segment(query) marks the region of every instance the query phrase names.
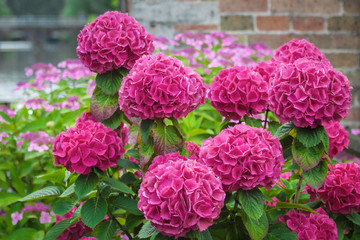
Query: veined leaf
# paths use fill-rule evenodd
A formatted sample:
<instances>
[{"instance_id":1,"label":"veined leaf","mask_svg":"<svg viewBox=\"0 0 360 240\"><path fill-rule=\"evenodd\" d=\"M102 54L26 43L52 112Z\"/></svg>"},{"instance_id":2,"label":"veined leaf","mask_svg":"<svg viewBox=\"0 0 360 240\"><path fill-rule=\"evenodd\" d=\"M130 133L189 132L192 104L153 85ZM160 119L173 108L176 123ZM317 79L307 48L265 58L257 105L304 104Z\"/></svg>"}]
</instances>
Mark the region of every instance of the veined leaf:
<instances>
[{"instance_id":1,"label":"veined leaf","mask_svg":"<svg viewBox=\"0 0 360 240\"><path fill-rule=\"evenodd\" d=\"M310 187L318 189L318 188L322 186L325 181L327 174L328 169L328 165L326 161L321 161L317 166L309 170L304 172L303 176L305 181Z\"/></svg>"},{"instance_id":2,"label":"veined leaf","mask_svg":"<svg viewBox=\"0 0 360 240\"><path fill-rule=\"evenodd\" d=\"M323 133L325 130L323 126L319 125L318 127L314 128L308 127L304 128L296 127L297 139L306 147L313 147L319 144L323 135Z\"/></svg>"},{"instance_id":3,"label":"veined leaf","mask_svg":"<svg viewBox=\"0 0 360 240\"><path fill-rule=\"evenodd\" d=\"M107 211L107 204L105 200L100 196L99 197L95 197L90 199L84 203L81 209L81 218L83 223L91 228L93 228L104 219Z\"/></svg>"},{"instance_id":4,"label":"veined leaf","mask_svg":"<svg viewBox=\"0 0 360 240\"><path fill-rule=\"evenodd\" d=\"M58 187L53 186L49 186L34 192L18 200L21 201L26 201L33 200L41 198L53 196L57 196L61 194L62 192L60 188Z\"/></svg>"},{"instance_id":5,"label":"veined leaf","mask_svg":"<svg viewBox=\"0 0 360 240\"><path fill-rule=\"evenodd\" d=\"M262 193L259 189L255 188L251 190L239 190L239 201L245 212L249 217L254 219L257 220L264 214L264 208L263 195Z\"/></svg>"},{"instance_id":6,"label":"veined leaf","mask_svg":"<svg viewBox=\"0 0 360 240\"><path fill-rule=\"evenodd\" d=\"M105 177L104 176L103 181L108 184L114 189L120 191L124 193L126 193L134 195L135 193L125 184L119 180L111 178Z\"/></svg>"},{"instance_id":7,"label":"veined leaf","mask_svg":"<svg viewBox=\"0 0 360 240\"><path fill-rule=\"evenodd\" d=\"M92 191L97 184L98 182L98 177L95 173L91 172L90 173L85 175L81 175L76 179L74 188L76 195L80 198Z\"/></svg>"},{"instance_id":8,"label":"veined leaf","mask_svg":"<svg viewBox=\"0 0 360 240\"><path fill-rule=\"evenodd\" d=\"M100 121L105 120L111 117L115 112L118 108L118 93L115 94L111 96L107 95L103 92L102 92L100 88L96 87L93 93L91 100L90 109L92 114L96 119Z\"/></svg>"},{"instance_id":9,"label":"veined leaf","mask_svg":"<svg viewBox=\"0 0 360 240\"><path fill-rule=\"evenodd\" d=\"M118 92L121 85L123 79L123 75L121 74L119 70L115 69L116 70L109 71L101 74L97 74L95 79L96 83L96 84L105 94L109 95L113 95Z\"/></svg>"},{"instance_id":10,"label":"veined leaf","mask_svg":"<svg viewBox=\"0 0 360 240\"><path fill-rule=\"evenodd\" d=\"M324 145L321 143L319 143L315 146L311 147L305 147L296 137L293 142L292 151L295 162L305 171L306 171L313 168L318 165L324 153Z\"/></svg>"}]
</instances>

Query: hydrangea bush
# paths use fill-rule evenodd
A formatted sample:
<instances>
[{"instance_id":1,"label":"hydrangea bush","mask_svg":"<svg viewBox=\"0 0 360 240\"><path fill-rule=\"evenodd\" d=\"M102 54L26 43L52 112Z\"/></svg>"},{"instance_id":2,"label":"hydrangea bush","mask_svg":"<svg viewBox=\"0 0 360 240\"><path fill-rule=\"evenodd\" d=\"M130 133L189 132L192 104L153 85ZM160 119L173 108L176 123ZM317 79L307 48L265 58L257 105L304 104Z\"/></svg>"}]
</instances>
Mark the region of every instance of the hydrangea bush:
<instances>
[{"instance_id":1,"label":"hydrangea bush","mask_svg":"<svg viewBox=\"0 0 360 240\"><path fill-rule=\"evenodd\" d=\"M35 77L31 82L19 84L16 90L22 90L30 98L11 107L0 105L0 159L5 161L0 162L0 238L19 239L140 239L149 240L172 239L208 240L269 239L355 239L360 233L359 218L360 205L359 166L357 162L338 163L335 156L349 145L348 134L339 123L348 114L351 98L349 81L342 73L335 71L324 55L310 42L295 39L279 47L271 59L272 51L261 43L247 46L236 43L236 38L224 33L212 32L208 34L181 33L172 40L152 37L134 18L119 12L107 12L85 27L78 36L77 54L81 60L67 60L56 66L40 63L26 69L26 75ZM153 54L155 47L163 52Z\"/></svg>"}]
</instances>

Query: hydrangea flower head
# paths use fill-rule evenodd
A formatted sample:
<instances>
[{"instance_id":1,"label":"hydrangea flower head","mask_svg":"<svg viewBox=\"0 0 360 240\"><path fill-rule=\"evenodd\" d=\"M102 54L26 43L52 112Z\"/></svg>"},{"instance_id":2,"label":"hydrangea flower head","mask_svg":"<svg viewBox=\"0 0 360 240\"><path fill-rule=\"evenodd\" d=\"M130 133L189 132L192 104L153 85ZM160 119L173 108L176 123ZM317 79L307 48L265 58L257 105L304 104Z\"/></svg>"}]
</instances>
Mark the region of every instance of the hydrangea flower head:
<instances>
[{"instance_id":1,"label":"hydrangea flower head","mask_svg":"<svg viewBox=\"0 0 360 240\"><path fill-rule=\"evenodd\" d=\"M269 98L270 110L272 110L282 123L291 121L298 127L310 127L314 128L319 125L325 126L331 121L338 122L347 116L351 101L350 83L346 76L321 62L303 58L297 60L293 63L279 65L278 69L271 79L271 87L269 93Z\"/></svg>"},{"instance_id":2,"label":"hydrangea flower head","mask_svg":"<svg viewBox=\"0 0 360 240\"><path fill-rule=\"evenodd\" d=\"M349 134L342 125L341 125L337 122L332 122L332 121L327 125L326 124L325 129L328 135L329 139L329 150L328 155L332 158L340 152L345 148L347 148L349 143L349 139L348 138Z\"/></svg>"},{"instance_id":3,"label":"hydrangea flower head","mask_svg":"<svg viewBox=\"0 0 360 240\"><path fill-rule=\"evenodd\" d=\"M77 54L84 65L89 67L90 71L98 73L102 73L123 67L127 69L131 69L137 59L138 59L143 55L151 54L154 50L153 41L153 36L145 31L145 28L141 25L132 17L128 16L128 14L114 11L109 11L99 16L92 22L82 29L77 38L78 43Z\"/></svg>"},{"instance_id":4,"label":"hydrangea flower head","mask_svg":"<svg viewBox=\"0 0 360 240\"><path fill-rule=\"evenodd\" d=\"M167 118L180 118L184 117L190 112L205 102L205 97L206 89L199 74L195 72L190 68L185 66L181 61L175 58L167 56L161 53L153 55L144 56L138 60L128 75L124 78L119 91L119 102L120 108L128 117L139 117L142 119Z\"/></svg>"},{"instance_id":5,"label":"hydrangea flower head","mask_svg":"<svg viewBox=\"0 0 360 240\"><path fill-rule=\"evenodd\" d=\"M282 148L278 139L272 136L270 132L264 129L252 127L240 124L221 131L218 135L205 141L201 147L199 157L206 165L213 169L214 173L220 177L225 192L232 192L241 189L246 190L250 190L256 187L264 187L268 190L272 188L278 181L284 164L284 159L282 153Z\"/></svg>"},{"instance_id":6,"label":"hydrangea flower head","mask_svg":"<svg viewBox=\"0 0 360 240\"><path fill-rule=\"evenodd\" d=\"M224 204L225 194L222 188L220 179L206 166L194 160L185 158L177 153L171 153L155 157L144 177L140 187L138 195L140 199L138 203L138 208L142 211L144 215L158 231L167 236L176 237L174 238L183 237L191 230L198 230L203 231L207 229L219 215Z\"/></svg>"},{"instance_id":7,"label":"hydrangea flower head","mask_svg":"<svg viewBox=\"0 0 360 240\"><path fill-rule=\"evenodd\" d=\"M354 162L348 163L338 163L335 165L329 166L329 170L326 178L324 183L318 190L310 188L309 186L306 186L306 190L311 196L310 200L312 201L315 200L316 196L320 199L325 202L325 205L328 210L334 213L346 214L350 213L354 210L359 213L360 209L360 165Z\"/></svg>"},{"instance_id":8,"label":"hydrangea flower head","mask_svg":"<svg viewBox=\"0 0 360 240\"><path fill-rule=\"evenodd\" d=\"M264 61L257 63L254 67L253 65L252 70L259 73L267 83L270 83L271 75L274 74L277 68L278 63L274 61L270 60L266 60L268 61Z\"/></svg>"},{"instance_id":9,"label":"hydrangea flower head","mask_svg":"<svg viewBox=\"0 0 360 240\"><path fill-rule=\"evenodd\" d=\"M81 238L84 235L90 232L92 232L92 229L84 224L82 221L76 222L78 223L73 224L67 228L66 229L60 236L55 239L58 240L77 240ZM55 222L57 223L66 219L72 218L72 217L74 213L77 209L77 207L75 206L68 212L64 215L60 217L61 216L56 216L56 220Z\"/></svg>"},{"instance_id":10,"label":"hydrangea flower head","mask_svg":"<svg viewBox=\"0 0 360 240\"><path fill-rule=\"evenodd\" d=\"M116 167L119 159L123 155L125 151L123 144L116 132L105 126L101 123L88 120L89 121L77 122L75 126L69 129L65 132L60 133L55 139L53 149L52 149L55 160L54 164L56 165L63 164L67 170L81 174L88 174L92 167L97 167L104 171L110 167Z\"/></svg>"},{"instance_id":11,"label":"hydrangea flower head","mask_svg":"<svg viewBox=\"0 0 360 240\"><path fill-rule=\"evenodd\" d=\"M213 107L219 111L222 116L235 120L240 120L245 115L257 114L265 111L268 103L268 83L264 81L260 74L244 66L240 67L236 66L227 69L221 70L217 76L215 77L213 82L210 86L209 98Z\"/></svg>"},{"instance_id":12,"label":"hydrangea flower head","mask_svg":"<svg viewBox=\"0 0 360 240\"><path fill-rule=\"evenodd\" d=\"M331 66L330 62L327 59L323 53L313 44L304 39L300 40L296 39L294 39L278 48L275 52L273 59L278 62L285 63L294 63L297 59L304 58L311 59L311 60L323 62L325 64Z\"/></svg>"},{"instance_id":13,"label":"hydrangea flower head","mask_svg":"<svg viewBox=\"0 0 360 240\"><path fill-rule=\"evenodd\" d=\"M59 63L57 67L64 68L64 69L62 73L62 78L65 79L69 79L67 78L74 79L89 78L90 76L94 76L95 74L91 72L90 72L88 68L84 66L79 59L68 59Z\"/></svg>"},{"instance_id":14,"label":"hydrangea flower head","mask_svg":"<svg viewBox=\"0 0 360 240\"><path fill-rule=\"evenodd\" d=\"M278 220L284 222L291 231L297 233L299 240L320 239L333 240L337 240L338 238L337 228L336 224L333 219L330 218L322 208L314 210L321 214L316 214L304 211L296 210L289 211L286 215L278 218Z\"/></svg>"}]
</instances>

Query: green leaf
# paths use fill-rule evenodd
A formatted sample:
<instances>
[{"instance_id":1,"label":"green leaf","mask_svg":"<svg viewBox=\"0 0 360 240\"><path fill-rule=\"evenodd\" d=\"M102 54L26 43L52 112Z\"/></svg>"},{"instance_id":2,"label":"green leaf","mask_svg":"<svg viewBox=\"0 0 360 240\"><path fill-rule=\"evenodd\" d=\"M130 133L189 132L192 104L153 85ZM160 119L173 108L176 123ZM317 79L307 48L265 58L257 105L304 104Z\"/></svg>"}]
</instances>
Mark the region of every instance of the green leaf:
<instances>
[{"instance_id":1,"label":"green leaf","mask_svg":"<svg viewBox=\"0 0 360 240\"><path fill-rule=\"evenodd\" d=\"M120 109L117 109L113 115L109 118L101 121L105 126L111 128L113 130L117 128L118 128L122 121L123 117L122 113Z\"/></svg>"},{"instance_id":2,"label":"green leaf","mask_svg":"<svg viewBox=\"0 0 360 240\"><path fill-rule=\"evenodd\" d=\"M289 134L294 127L295 127L293 123L292 122L288 122L284 124L279 127L276 132L274 136L279 139L282 139L285 135Z\"/></svg>"},{"instance_id":3,"label":"green leaf","mask_svg":"<svg viewBox=\"0 0 360 240\"><path fill-rule=\"evenodd\" d=\"M145 167L149 162L154 153L154 142L152 138L150 138L147 145L144 144L142 140L140 143L139 150L139 158L140 166L142 170L145 170Z\"/></svg>"},{"instance_id":4,"label":"green leaf","mask_svg":"<svg viewBox=\"0 0 360 240\"><path fill-rule=\"evenodd\" d=\"M75 191L75 183L73 184L72 184L58 197L64 198L62 197L66 197L74 193Z\"/></svg>"},{"instance_id":5,"label":"green leaf","mask_svg":"<svg viewBox=\"0 0 360 240\"><path fill-rule=\"evenodd\" d=\"M279 222L272 225L270 225L268 233L264 240L298 240L298 238L297 234L291 231L290 230L283 222Z\"/></svg>"},{"instance_id":6,"label":"green leaf","mask_svg":"<svg viewBox=\"0 0 360 240\"><path fill-rule=\"evenodd\" d=\"M351 214L349 214L345 215L347 219L354 223L355 224L360 226L360 216L358 212L357 214L357 212L353 210Z\"/></svg>"},{"instance_id":7,"label":"green leaf","mask_svg":"<svg viewBox=\"0 0 360 240\"><path fill-rule=\"evenodd\" d=\"M126 218L126 224L124 226L126 230L129 230L138 226L143 223L144 217L142 216L138 216L130 214L128 214Z\"/></svg>"},{"instance_id":8,"label":"green leaf","mask_svg":"<svg viewBox=\"0 0 360 240\"><path fill-rule=\"evenodd\" d=\"M99 240L111 240L116 232L117 230L117 225L115 221L111 219L110 221L102 222L96 227L93 234L95 235L93 236Z\"/></svg>"},{"instance_id":9,"label":"green leaf","mask_svg":"<svg viewBox=\"0 0 360 240\"><path fill-rule=\"evenodd\" d=\"M85 175L81 175L76 179L75 184L75 188L74 188L76 195L80 198L92 191L97 184L98 182L98 177L95 173L91 172L89 174Z\"/></svg>"},{"instance_id":10,"label":"green leaf","mask_svg":"<svg viewBox=\"0 0 360 240\"><path fill-rule=\"evenodd\" d=\"M33 121L27 124L22 128L18 131L22 132L26 132L28 131L33 132L40 129L44 129L46 125L45 121L43 120L37 120Z\"/></svg>"},{"instance_id":11,"label":"green leaf","mask_svg":"<svg viewBox=\"0 0 360 240\"><path fill-rule=\"evenodd\" d=\"M75 211L72 216L71 221L72 224L78 220L81 216L81 210L83 206L84 205L80 205Z\"/></svg>"},{"instance_id":12,"label":"green leaf","mask_svg":"<svg viewBox=\"0 0 360 240\"><path fill-rule=\"evenodd\" d=\"M248 117L250 116L245 115L244 118L246 126L247 125L253 127L261 128L262 127L262 123L261 120L256 119L252 118Z\"/></svg>"},{"instance_id":13,"label":"green leaf","mask_svg":"<svg viewBox=\"0 0 360 240\"><path fill-rule=\"evenodd\" d=\"M154 120L152 119L146 119L141 121L140 130L141 138L143 142L147 145L150 132L151 132L154 122Z\"/></svg>"},{"instance_id":14,"label":"green leaf","mask_svg":"<svg viewBox=\"0 0 360 240\"><path fill-rule=\"evenodd\" d=\"M99 121L104 120L109 118L115 113L118 108L118 92L114 95L110 96L102 92L100 88L96 87L93 93L91 100L90 106L90 110L93 116Z\"/></svg>"},{"instance_id":15,"label":"green leaf","mask_svg":"<svg viewBox=\"0 0 360 240\"><path fill-rule=\"evenodd\" d=\"M325 130L323 126L319 125L319 126L315 128L307 127L305 128L295 127L296 129L297 136L296 138L306 147L311 147L315 146L319 144L323 135L323 133Z\"/></svg>"},{"instance_id":16,"label":"green leaf","mask_svg":"<svg viewBox=\"0 0 360 240\"><path fill-rule=\"evenodd\" d=\"M64 183L65 175L65 170L67 169L60 169L53 172L37 176L40 179L46 180L61 184Z\"/></svg>"},{"instance_id":17,"label":"green leaf","mask_svg":"<svg viewBox=\"0 0 360 240\"><path fill-rule=\"evenodd\" d=\"M288 135L287 136L280 140L281 146L282 144L282 148L283 156L285 161L293 158L292 151L293 136Z\"/></svg>"},{"instance_id":18,"label":"green leaf","mask_svg":"<svg viewBox=\"0 0 360 240\"><path fill-rule=\"evenodd\" d=\"M74 207L77 202L78 201L72 201L72 202L69 200L58 200L52 205L52 209L55 214L59 216L63 216L64 215L68 212Z\"/></svg>"},{"instance_id":19,"label":"green leaf","mask_svg":"<svg viewBox=\"0 0 360 240\"><path fill-rule=\"evenodd\" d=\"M34 192L28 195L23 198L22 198L17 201L26 201L33 200L41 198L53 196L57 196L61 194L62 192L60 188L58 187L53 186L49 186Z\"/></svg>"},{"instance_id":20,"label":"green leaf","mask_svg":"<svg viewBox=\"0 0 360 240\"><path fill-rule=\"evenodd\" d=\"M66 219L64 220L59 222L53 226L51 228L46 234L44 240L54 240L69 227L71 226L71 219Z\"/></svg>"},{"instance_id":21,"label":"green leaf","mask_svg":"<svg viewBox=\"0 0 360 240\"><path fill-rule=\"evenodd\" d=\"M275 121L270 121L272 122L268 122L268 129L274 137L274 135L275 135L278 129L281 125L281 124Z\"/></svg>"},{"instance_id":22,"label":"green leaf","mask_svg":"<svg viewBox=\"0 0 360 240\"><path fill-rule=\"evenodd\" d=\"M109 95L113 95L118 92L121 85L123 79L123 75L118 71L120 70L114 69L116 70L109 71L102 74L97 74L95 79L96 83L96 84L105 94Z\"/></svg>"},{"instance_id":23,"label":"green leaf","mask_svg":"<svg viewBox=\"0 0 360 240\"><path fill-rule=\"evenodd\" d=\"M268 222L265 212L263 212L263 215L257 220L255 220L247 216L247 214L242 214L241 217L246 228L252 240L262 240L266 235L267 234L269 225Z\"/></svg>"},{"instance_id":24,"label":"green leaf","mask_svg":"<svg viewBox=\"0 0 360 240\"><path fill-rule=\"evenodd\" d=\"M318 165L323 155L324 151L324 147L322 143L319 143L318 145L311 147L305 147L296 137L293 142L292 150L294 159L297 164L305 171L306 171L313 168Z\"/></svg>"},{"instance_id":25,"label":"green leaf","mask_svg":"<svg viewBox=\"0 0 360 240\"><path fill-rule=\"evenodd\" d=\"M325 152L328 153L329 149L329 138L327 132L328 131L323 131L323 133L321 137L321 142L323 143Z\"/></svg>"},{"instance_id":26,"label":"green leaf","mask_svg":"<svg viewBox=\"0 0 360 240\"><path fill-rule=\"evenodd\" d=\"M135 195L135 193L125 184L119 180L111 178L105 177L104 176L103 181L108 184L112 187L112 188L121 192L130 194Z\"/></svg>"},{"instance_id":27,"label":"green leaf","mask_svg":"<svg viewBox=\"0 0 360 240\"><path fill-rule=\"evenodd\" d=\"M118 165L123 168L137 169L141 169L140 168L139 164L136 163L126 159L121 159L118 161Z\"/></svg>"},{"instance_id":28,"label":"green leaf","mask_svg":"<svg viewBox=\"0 0 360 240\"><path fill-rule=\"evenodd\" d=\"M25 240L36 240L35 237L37 234L38 230L34 229L35 228L31 228L25 227L27 228L21 228L14 231L5 239L10 240L20 240L18 239Z\"/></svg>"},{"instance_id":29,"label":"green leaf","mask_svg":"<svg viewBox=\"0 0 360 240\"><path fill-rule=\"evenodd\" d=\"M159 155L176 152L180 150L183 143L183 138L175 126L169 125L171 126L166 126L163 121L159 119L159 120L155 121L155 125L153 129L154 145L155 152Z\"/></svg>"},{"instance_id":30,"label":"green leaf","mask_svg":"<svg viewBox=\"0 0 360 240\"><path fill-rule=\"evenodd\" d=\"M11 122L11 118L5 113L1 111L0 110L0 115L3 119L9 123Z\"/></svg>"},{"instance_id":31,"label":"green leaf","mask_svg":"<svg viewBox=\"0 0 360 240\"><path fill-rule=\"evenodd\" d=\"M91 228L93 228L104 219L107 211L107 205L105 200L100 195L99 197L95 197L88 200L83 204L81 211L81 218L83 223Z\"/></svg>"},{"instance_id":32,"label":"green leaf","mask_svg":"<svg viewBox=\"0 0 360 240\"><path fill-rule=\"evenodd\" d=\"M139 232L137 236L141 239L147 238L152 236L154 234L158 233L158 232L155 227L150 224L150 222L146 222L142 227Z\"/></svg>"},{"instance_id":33,"label":"green leaf","mask_svg":"<svg viewBox=\"0 0 360 240\"><path fill-rule=\"evenodd\" d=\"M271 210L280 209L284 209L282 208L289 209L301 209L315 214L319 214L319 213L306 206L302 204L297 204L285 202L277 202L276 207Z\"/></svg>"},{"instance_id":34,"label":"green leaf","mask_svg":"<svg viewBox=\"0 0 360 240\"><path fill-rule=\"evenodd\" d=\"M121 208L135 215L142 215L142 213L137 207L137 203L139 203L135 200L130 198L121 197L117 197L114 201L113 204L117 207Z\"/></svg>"},{"instance_id":35,"label":"green leaf","mask_svg":"<svg viewBox=\"0 0 360 240\"><path fill-rule=\"evenodd\" d=\"M326 161L321 161L317 166L309 170L304 172L303 175L305 181L310 187L318 189L318 188L322 186L325 181L327 174L328 169L328 165Z\"/></svg>"},{"instance_id":36,"label":"green leaf","mask_svg":"<svg viewBox=\"0 0 360 240\"><path fill-rule=\"evenodd\" d=\"M199 240L211 240L213 239L208 229L204 230L206 231L199 232Z\"/></svg>"},{"instance_id":37,"label":"green leaf","mask_svg":"<svg viewBox=\"0 0 360 240\"><path fill-rule=\"evenodd\" d=\"M17 200L23 197L19 194L15 193L4 192L1 192L0 197L0 207L3 208L8 206L17 201L19 201Z\"/></svg>"},{"instance_id":38,"label":"green leaf","mask_svg":"<svg viewBox=\"0 0 360 240\"><path fill-rule=\"evenodd\" d=\"M256 220L260 218L264 213L264 208L263 195L262 193L259 189L255 188L251 190L239 190L239 201L245 212L249 217Z\"/></svg>"}]
</instances>

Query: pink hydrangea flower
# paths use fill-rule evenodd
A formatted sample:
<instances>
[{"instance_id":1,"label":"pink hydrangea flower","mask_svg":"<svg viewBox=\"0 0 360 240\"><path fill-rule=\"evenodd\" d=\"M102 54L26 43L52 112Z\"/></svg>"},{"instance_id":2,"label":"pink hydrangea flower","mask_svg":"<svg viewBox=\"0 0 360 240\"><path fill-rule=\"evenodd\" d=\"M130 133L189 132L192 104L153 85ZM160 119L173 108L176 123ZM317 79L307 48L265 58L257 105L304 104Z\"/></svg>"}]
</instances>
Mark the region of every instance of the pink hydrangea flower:
<instances>
[{"instance_id":1,"label":"pink hydrangea flower","mask_svg":"<svg viewBox=\"0 0 360 240\"><path fill-rule=\"evenodd\" d=\"M341 125L337 122L332 122L332 121L327 125L326 124L325 129L328 135L329 139L329 150L328 155L332 158L340 152L345 148L347 148L349 143L349 139L348 138L349 134L342 125Z\"/></svg>"},{"instance_id":2,"label":"pink hydrangea flower","mask_svg":"<svg viewBox=\"0 0 360 240\"><path fill-rule=\"evenodd\" d=\"M180 118L184 117L190 112L205 102L205 95L206 89L199 74L195 72L190 68L185 66L181 61L175 58L167 56L161 53L158 53L154 55L144 56L138 60L128 75L124 78L119 91L119 102L120 108L127 116L134 117L139 117L143 119L166 118Z\"/></svg>"},{"instance_id":3,"label":"pink hydrangea flower","mask_svg":"<svg viewBox=\"0 0 360 240\"><path fill-rule=\"evenodd\" d=\"M29 142L28 151L36 151L41 152L45 151L49 149L48 145L52 143L53 142L53 138L49 136L46 132L42 131L38 131L40 132L29 132L21 133L19 134L19 138L17 142L18 143L18 147L20 150L24 141L25 141Z\"/></svg>"},{"instance_id":4,"label":"pink hydrangea flower","mask_svg":"<svg viewBox=\"0 0 360 240\"><path fill-rule=\"evenodd\" d=\"M51 206L46 205L40 202L36 203L33 204L35 205L28 205L24 206L24 207L21 211L21 213L29 212L34 211L51 211Z\"/></svg>"},{"instance_id":5,"label":"pink hydrangea flower","mask_svg":"<svg viewBox=\"0 0 360 240\"><path fill-rule=\"evenodd\" d=\"M44 108L45 111L52 111L54 110L54 106L50 105L47 101L45 101L41 98L38 98L34 99L30 99L24 102L22 102L27 109L31 109L34 110Z\"/></svg>"},{"instance_id":6,"label":"pink hydrangea flower","mask_svg":"<svg viewBox=\"0 0 360 240\"><path fill-rule=\"evenodd\" d=\"M240 67L236 66L228 69L221 70L217 76L215 77L213 82L210 86L209 98L213 107L219 111L222 116L235 120L240 120L245 115L257 114L266 110L268 102L268 83L264 81L261 75L244 66Z\"/></svg>"},{"instance_id":7,"label":"pink hydrangea flower","mask_svg":"<svg viewBox=\"0 0 360 240\"><path fill-rule=\"evenodd\" d=\"M326 212L321 208L314 210L321 214L316 214L304 211L296 210L289 211L286 215L278 218L278 220L284 222L291 231L297 233L299 240L321 239L332 240L338 240L337 228L336 224L333 219L326 215Z\"/></svg>"},{"instance_id":8,"label":"pink hydrangea flower","mask_svg":"<svg viewBox=\"0 0 360 240\"><path fill-rule=\"evenodd\" d=\"M41 215L39 220L41 224L47 223L51 222L51 218L48 212L43 211L42 210Z\"/></svg>"},{"instance_id":9,"label":"pink hydrangea flower","mask_svg":"<svg viewBox=\"0 0 360 240\"><path fill-rule=\"evenodd\" d=\"M73 224L64 231L60 236L55 239L57 240L77 240L81 238L84 235L90 232L92 232L92 229L84 224L80 218L80 221L74 224ZM57 223L66 219L72 218L73 215L77 208L78 207L73 207L69 212L62 216L56 216L56 223Z\"/></svg>"},{"instance_id":10,"label":"pink hydrangea flower","mask_svg":"<svg viewBox=\"0 0 360 240\"><path fill-rule=\"evenodd\" d=\"M278 48L275 52L273 59L278 62L285 63L294 63L297 59L304 58L322 62L324 64L331 66L330 62L329 62L325 56L316 46L304 39L300 40L296 39L294 39Z\"/></svg>"},{"instance_id":11,"label":"pink hydrangea flower","mask_svg":"<svg viewBox=\"0 0 360 240\"><path fill-rule=\"evenodd\" d=\"M154 50L153 41L153 36L145 31L145 28L138 23L133 17L128 16L128 14L114 11L110 11L99 16L92 22L82 29L77 38L78 43L77 54L84 65L88 67L93 72L102 73L123 67L127 69L131 69L137 59L138 59L143 55L151 54Z\"/></svg>"},{"instance_id":12,"label":"pink hydrangea flower","mask_svg":"<svg viewBox=\"0 0 360 240\"><path fill-rule=\"evenodd\" d=\"M347 78L341 72L337 72L332 68L320 62L304 58L296 60L294 63L278 65L278 69L272 78L271 83L272 87L270 88L269 95L270 110L272 110L282 123L291 121L298 127L310 127L314 128L319 125L327 125L331 120L338 122L347 116L351 101L350 84Z\"/></svg>"},{"instance_id":13,"label":"pink hydrangea flower","mask_svg":"<svg viewBox=\"0 0 360 240\"><path fill-rule=\"evenodd\" d=\"M145 218L149 220L154 227L165 236L183 237L191 230L198 230L203 231L207 229L219 215L224 203L225 194L221 186L221 182L208 167L194 160L188 159L176 153L172 153L155 157L144 177L138 194L139 198L138 207L144 214Z\"/></svg>"},{"instance_id":14,"label":"pink hydrangea flower","mask_svg":"<svg viewBox=\"0 0 360 240\"><path fill-rule=\"evenodd\" d=\"M96 84L95 80L91 79L90 79L88 83L87 91L87 95L91 96L92 95L94 90L95 90Z\"/></svg>"},{"instance_id":15,"label":"pink hydrangea flower","mask_svg":"<svg viewBox=\"0 0 360 240\"><path fill-rule=\"evenodd\" d=\"M97 122L95 117L89 112L83 112L80 117L76 119L76 122L81 122L90 121L88 120L92 121Z\"/></svg>"},{"instance_id":16,"label":"pink hydrangea flower","mask_svg":"<svg viewBox=\"0 0 360 240\"><path fill-rule=\"evenodd\" d=\"M13 225L15 225L20 221L23 219L23 213L15 212L11 214L12 222Z\"/></svg>"},{"instance_id":17,"label":"pink hydrangea flower","mask_svg":"<svg viewBox=\"0 0 360 240\"><path fill-rule=\"evenodd\" d=\"M198 159L199 158L200 148L197 144L193 143L194 142L185 141L185 146L188 153L189 158L196 159Z\"/></svg>"},{"instance_id":18,"label":"pink hydrangea flower","mask_svg":"<svg viewBox=\"0 0 360 240\"><path fill-rule=\"evenodd\" d=\"M329 170L326 178L324 183L318 190L310 188L309 186L306 186L306 190L311 196L310 200L313 201L318 197L320 199L325 202L325 205L328 210L334 213L348 214L353 210L359 213L360 209L360 165L354 162L348 163L338 163L335 165L329 166Z\"/></svg>"},{"instance_id":19,"label":"pink hydrangea flower","mask_svg":"<svg viewBox=\"0 0 360 240\"><path fill-rule=\"evenodd\" d=\"M354 135L360 135L360 129L351 129L351 133Z\"/></svg>"},{"instance_id":20,"label":"pink hydrangea flower","mask_svg":"<svg viewBox=\"0 0 360 240\"><path fill-rule=\"evenodd\" d=\"M11 118L13 118L16 114L16 112L7 106L5 105L0 105L0 111L5 113L6 114ZM5 122L5 121L2 117L1 115L0 117L0 122Z\"/></svg>"},{"instance_id":21,"label":"pink hydrangea flower","mask_svg":"<svg viewBox=\"0 0 360 240\"><path fill-rule=\"evenodd\" d=\"M116 167L118 161L125 151L124 147L121 140L118 136L116 132L105 126L101 123L88 120L83 122L77 122L75 126L69 129L65 132L60 133L55 139L53 149L55 161L55 165L63 164L67 170L81 174L88 174L92 167L97 167L104 171L110 167Z\"/></svg>"},{"instance_id":22,"label":"pink hydrangea flower","mask_svg":"<svg viewBox=\"0 0 360 240\"><path fill-rule=\"evenodd\" d=\"M271 75L274 74L277 68L278 63L274 61L270 60L266 61L264 61L257 63L254 67L253 65L252 70L259 73L267 83L270 83Z\"/></svg>"},{"instance_id":23,"label":"pink hydrangea flower","mask_svg":"<svg viewBox=\"0 0 360 240\"><path fill-rule=\"evenodd\" d=\"M278 181L284 164L284 159L282 153L282 148L278 139L272 136L270 132L264 129L252 127L240 124L221 131L216 137L207 139L201 147L199 157L206 165L213 169L214 173L221 178L224 191L231 192L241 189L246 190L250 190L256 187L264 187L268 190L272 188Z\"/></svg>"},{"instance_id":24,"label":"pink hydrangea flower","mask_svg":"<svg viewBox=\"0 0 360 240\"><path fill-rule=\"evenodd\" d=\"M53 106L62 109L67 108L71 110L71 111L75 111L80 108L80 103L84 104L84 102L80 100L78 96L70 96L66 98L66 100L60 103L54 103Z\"/></svg>"},{"instance_id":25,"label":"pink hydrangea flower","mask_svg":"<svg viewBox=\"0 0 360 240\"><path fill-rule=\"evenodd\" d=\"M64 79L69 79L67 78L74 79L78 79L76 80L83 78L88 78L95 75L95 74L90 71L89 70L88 68L83 65L79 59L68 59L64 61L63 61L58 64L58 67L63 68L62 77Z\"/></svg>"},{"instance_id":26,"label":"pink hydrangea flower","mask_svg":"<svg viewBox=\"0 0 360 240\"><path fill-rule=\"evenodd\" d=\"M4 132L0 132L0 143L4 145L6 145L8 141L4 138L7 138L10 136L8 134Z\"/></svg>"}]
</instances>

